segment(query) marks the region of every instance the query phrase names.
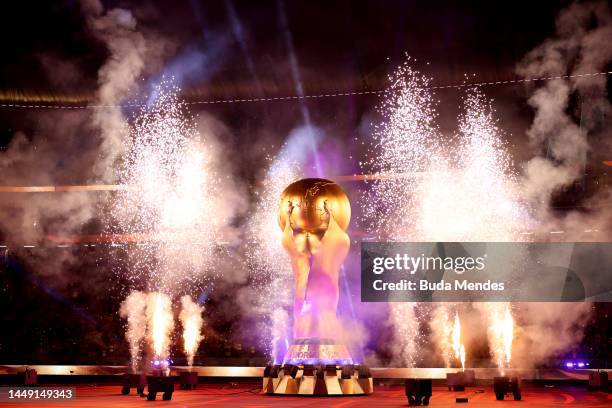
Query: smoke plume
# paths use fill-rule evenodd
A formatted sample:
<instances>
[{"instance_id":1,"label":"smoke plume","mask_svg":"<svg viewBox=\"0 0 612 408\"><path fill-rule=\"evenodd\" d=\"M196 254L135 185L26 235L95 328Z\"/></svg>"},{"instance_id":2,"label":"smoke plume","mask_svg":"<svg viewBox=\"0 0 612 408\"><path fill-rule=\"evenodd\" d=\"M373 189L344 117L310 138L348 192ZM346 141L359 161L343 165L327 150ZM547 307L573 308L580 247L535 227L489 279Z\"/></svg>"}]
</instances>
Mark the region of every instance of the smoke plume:
<instances>
[{"instance_id":1,"label":"smoke plume","mask_svg":"<svg viewBox=\"0 0 612 408\"><path fill-rule=\"evenodd\" d=\"M109 54L105 64L98 71L98 87L95 105L101 106L94 111L92 121L102 134L102 141L99 147L99 159L96 164L95 173L101 180L112 180L114 176L113 171L115 162L122 152L128 132L127 123L120 105L124 99L137 91L136 83L146 69L156 68L167 42L160 39L148 40L137 28L137 22L130 10L117 8L106 11L99 0L85 0L81 2L82 10L91 33L107 47Z\"/></svg>"},{"instance_id":2,"label":"smoke plume","mask_svg":"<svg viewBox=\"0 0 612 408\"><path fill-rule=\"evenodd\" d=\"M201 332L204 321L202 317L202 313L205 308L195 303L189 295L181 296L181 311L179 315L179 319L183 328L183 338L184 350L188 359L188 365L192 366L194 361L194 357L203 338Z\"/></svg>"},{"instance_id":3,"label":"smoke plume","mask_svg":"<svg viewBox=\"0 0 612 408\"><path fill-rule=\"evenodd\" d=\"M581 179L589 164L596 167L611 151L609 123L612 111L606 89L607 76L603 75L584 75L606 71L612 59L612 16L608 2L576 2L561 11L556 18L556 34L528 53L517 67L517 72L525 78L572 75L577 77L546 81L534 89L530 87L531 95L528 102L535 112L534 120L527 132L536 154L525 166L522 183L525 198L533 208L538 230L545 234L554 229L565 233L557 238L564 241L601 241L610 239L612 215L604 202L610 197L610 190L602 189L593 196L585 198L582 203L585 211L568 211L561 218L550 208L551 198L556 191ZM590 317L591 305L587 303L551 304L517 304L516 311L519 326L514 353L518 363L527 366L544 362L578 344L583 336L583 330Z\"/></svg>"},{"instance_id":4,"label":"smoke plume","mask_svg":"<svg viewBox=\"0 0 612 408\"><path fill-rule=\"evenodd\" d=\"M539 364L549 363L549 359L569 351L575 346L579 344L583 337L585 326L590 321L592 304L584 302L578 303L522 303L515 305L517 313L520 319L517 323L517 335L513 352L513 365L527 368Z\"/></svg>"},{"instance_id":5,"label":"smoke plume","mask_svg":"<svg viewBox=\"0 0 612 408\"><path fill-rule=\"evenodd\" d=\"M126 133L126 121L119 105L136 87L136 81L145 69L154 70L167 48L168 41L155 41L155 47L150 47L144 35L137 30L135 19L130 11L123 9L105 10L101 2L94 0L83 0L81 10L91 34L107 48L109 55L98 71L98 89L95 104L97 108L90 110L66 110L38 111L25 117L34 129L27 132L19 131L14 135L6 151L0 154L0 170L3 176L3 184L13 186L47 186L83 184L93 181L114 182L113 164L122 152L122 143ZM16 246L23 245L38 246L47 243L49 236L62 238L81 233L90 223L95 223L105 206L106 195L73 192L60 194L38 193L12 193L0 202L0 229L3 234L3 240ZM56 279L53 283L57 286L67 285L73 278L66 272L77 259L70 248L49 255L36 252L24 260L44 275L53 275ZM68 73L58 73L58 68L49 55L39 55L43 68L54 70L48 73L48 77L61 75L63 84ZM75 64L66 63L59 67L69 66L71 75L75 78L82 76Z\"/></svg>"},{"instance_id":6,"label":"smoke plume","mask_svg":"<svg viewBox=\"0 0 612 408\"><path fill-rule=\"evenodd\" d=\"M127 328L125 336L129 344L132 370L137 372L141 359L141 353L142 342L145 337L147 326L147 320L145 314L147 303L147 295L139 291L134 291L122 302L119 313L121 317L127 319Z\"/></svg>"},{"instance_id":7,"label":"smoke plume","mask_svg":"<svg viewBox=\"0 0 612 408\"><path fill-rule=\"evenodd\" d=\"M612 16L608 4L603 2L574 3L560 12L556 20L556 33L526 55L517 67L517 72L526 78L572 75L577 77L546 81L531 94L528 103L534 108L535 116L532 124L527 133L535 149L546 153L536 156L525 165L524 178L524 194L538 212L538 218L543 221L549 221L548 207L551 195L561 187L570 184L584 173L588 154L597 159L596 151L603 147L609 152L609 134L601 134L609 131L601 122L610 118L611 108L606 92L606 75L580 75L603 72L612 60ZM572 98L577 98L576 106L570 103Z\"/></svg>"}]
</instances>

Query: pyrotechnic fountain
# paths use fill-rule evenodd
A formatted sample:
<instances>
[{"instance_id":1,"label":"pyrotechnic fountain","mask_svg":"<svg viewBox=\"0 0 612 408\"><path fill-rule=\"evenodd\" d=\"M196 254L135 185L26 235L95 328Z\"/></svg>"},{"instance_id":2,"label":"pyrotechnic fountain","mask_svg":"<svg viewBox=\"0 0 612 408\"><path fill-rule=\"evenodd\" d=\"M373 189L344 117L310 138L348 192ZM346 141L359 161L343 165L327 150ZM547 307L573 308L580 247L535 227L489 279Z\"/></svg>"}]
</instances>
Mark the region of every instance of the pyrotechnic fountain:
<instances>
[{"instance_id":1,"label":"pyrotechnic fountain","mask_svg":"<svg viewBox=\"0 0 612 408\"><path fill-rule=\"evenodd\" d=\"M121 305L120 316L127 318L127 326L126 337L130 345L130 351L132 359L132 373L125 375L122 393L127 394L132 387L137 388L141 394L148 381L153 381L153 387L165 391L165 398L170 399L173 388L173 380L168 378L172 361L169 355L169 349L174 323L171 300L169 296L159 292L145 293L138 291L133 291ZM181 298L181 310L179 317L183 330L183 342L184 350L188 360L189 372L180 372L182 388L188 385L190 389L194 389L198 381L196 372L190 372L199 343L203 338L201 331L203 324L202 312L203 307L194 302L190 296L186 295ZM150 356L150 365L141 366L141 346L146 338L147 344L146 355ZM149 393L149 397L154 398L155 391ZM147 372L154 375L147 377Z\"/></svg>"},{"instance_id":2,"label":"pyrotechnic fountain","mask_svg":"<svg viewBox=\"0 0 612 408\"><path fill-rule=\"evenodd\" d=\"M282 232L282 243L290 258L295 282L293 316L293 340L283 360L283 366L268 366L264 375L264 391L268 393L316 395L346 395L367 394L372 392L372 379L368 369L360 366L357 372L347 348L343 341L342 327L336 315L339 295L339 270L349 250L350 240L346 233L351 215L350 203L344 191L332 181L321 179L303 179L289 185L283 192L280 198L278 222Z\"/></svg>"},{"instance_id":3,"label":"pyrotechnic fountain","mask_svg":"<svg viewBox=\"0 0 612 408\"><path fill-rule=\"evenodd\" d=\"M505 356L506 364L510 364L511 356L512 344L514 336L514 321L511 314L509 305L506 305L504 316L503 325L503 336L504 352Z\"/></svg>"},{"instance_id":4,"label":"pyrotechnic fountain","mask_svg":"<svg viewBox=\"0 0 612 408\"><path fill-rule=\"evenodd\" d=\"M443 359L445 368L451 367L454 358L456 358L452 340L453 338L453 330L454 326L450 319L451 314L447 305L443 303L433 309L430 319L430 326L432 329L432 339L436 348Z\"/></svg>"},{"instance_id":5,"label":"pyrotechnic fountain","mask_svg":"<svg viewBox=\"0 0 612 408\"><path fill-rule=\"evenodd\" d=\"M174 320L172 312L171 301L167 295L157 292L147 294L147 306L145 312L147 320L147 336L153 352L154 357L153 364L155 368L167 369L168 365L170 338L171 333L174 327Z\"/></svg>"},{"instance_id":6,"label":"pyrotechnic fountain","mask_svg":"<svg viewBox=\"0 0 612 408\"><path fill-rule=\"evenodd\" d=\"M465 360L466 354L464 345L461 340L461 325L458 314L456 312L452 332L452 342L455 358L459 360L461 364L463 371L465 368Z\"/></svg>"},{"instance_id":7,"label":"pyrotechnic fountain","mask_svg":"<svg viewBox=\"0 0 612 408\"><path fill-rule=\"evenodd\" d=\"M437 346L444 359L446 367L451 367L453 359L461 363L462 370L465 370L466 349L461 334L461 325L458 312L455 312L454 318L451 323L450 314L445 305L438 305L433 312L433 317L429 324L433 330L433 336Z\"/></svg>"},{"instance_id":8,"label":"pyrotechnic fountain","mask_svg":"<svg viewBox=\"0 0 612 408\"><path fill-rule=\"evenodd\" d=\"M514 334L514 320L511 313L509 304L505 303L501 303L488 306L489 332L489 345L497 365L503 373L503 369L509 366L512 355L512 346Z\"/></svg>"},{"instance_id":9,"label":"pyrotechnic fountain","mask_svg":"<svg viewBox=\"0 0 612 408\"><path fill-rule=\"evenodd\" d=\"M135 123L130 128L130 137L126 144L123 164L119 170L120 182L130 187L119 193L113 209L113 216L119 223L121 233L140 234L143 238L138 247L132 250L130 276L136 285L148 282L149 288L169 294L179 291L186 286L192 291L194 285L201 285L211 274L202 274L202 270L207 270L218 241L210 237L220 237L229 218L227 201L231 196L231 191L222 193L220 178L215 168L217 158L196 127L185 106L178 98L179 89L168 82L162 82L155 90L155 99L136 116ZM202 214L216 214L206 218ZM195 244L199 250L190 250Z\"/></svg>"},{"instance_id":10,"label":"pyrotechnic fountain","mask_svg":"<svg viewBox=\"0 0 612 408\"><path fill-rule=\"evenodd\" d=\"M126 318L127 322L126 338L130 344L131 366L133 372L139 371L141 358L140 352L141 348L141 343L146 334L146 318L145 314L146 304L146 294L138 291L134 291L121 303L120 313L121 317Z\"/></svg>"},{"instance_id":11,"label":"pyrotechnic fountain","mask_svg":"<svg viewBox=\"0 0 612 408\"><path fill-rule=\"evenodd\" d=\"M127 326L126 337L130 345L130 351L132 362L132 370L136 372L143 368L140 364L142 359L141 352L143 339L149 346L148 354L151 360L153 369L166 369L169 364L169 349L174 322L170 297L160 292L145 293L138 291L132 291L122 304L120 310L120 315L127 319Z\"/></svg>"},{"instance_id":12,"label":"pyrotechnic fountain","mask_svg":"<svg viewBox=\"0 0 612 408\"><path fill-rule=\"evenodd\" d=\"M138 245L129 249L130 267L128 277L134 287L145 287L150 293L132 292L122 305L121 315L128 320L127 336L132 357L132 369L167 376L171 362L170 349L174 324L172 302L182 292L190 292L210 282L209 263L223 229L228 223L229 215L227 199L232 196L230 191L220 195L216 158L212 148L198 131L184 104L178 100L179 89L170 82L163 81L156 88L149 104L140 111L130 129L130 138L126 141L124 159L119 170L120 182L130 187L118 193L112 213L118 224L118 232L141 238ZM181 298L182 309L178 317L182 324L184 350L190 367L202 337L202 308L187 295ZM140 364L142 350L150 366ZM154 380L162 389L167 385L161 380ZM215 216L204 217L207 213Z\"/></svg>"},{"instance_id":13,"label":"pyrotechnic fountain","mask_svg":"<svg viewBox=\"0 0 612 408\"><path fill-rule=\"evenodd\" d=\"M184 351L188 358L188 365L191 367L194 361L194 357L199 345L203 338L201 331L203 324L202 312L204 308L193 301L189 295L185 295L181 299L182 308L179 316L183 329L183 339Z\"/></svg>"},{"instance_id":14,"label":"pyrotechnic fountain","mask_svg":"<svg viewBox=\"0 0 612 408\"><path fill-rule=\"evenodd\" d=\"M384 121L376 129L373 146L364 165L366 171L382 176L374 181L364 197L364 221L371 226L373 234L380 240L433 242L440 241L520 241L520 233L529 221L528 213L520 203L517 180L490 106L478 89L469 90L464 100L465 112L460 116L458 133L446 142L437 128L434 100L429 88L430 80L411 68L408 61L389 77L390 86L380 107ZM425 317L415 304L398 302L390 305L389 319L393 327L397 346L391 350L400 366L413 366L421 337L419 322ZM458 330L451 330L458 322L458 317L450 314L450 309L443 305L433 305L434 309L430 323L434 337L448 368L451 355L465 364L465 349L463 345L453 341ZM497 360L497 342L502 341L496 330L488 329L493 357ZM497 303L477 305L476 310L487 316L496 315ZM496 326L496 319L487 319L491 326Z\"/></svg>"},{"instance_id":15,"label":"pyrotechnic fountain","mask_svg":"<svg viewBox=\"0 0 612 408\"><path fill-rule=\"evenodd\" d=\"M427 89L432 81L410 68L409 61L399 67L395 73L389 77L389 88L379 110L384 119L381 125L377 126L374 136L374 144L364 165L366 172L372 172L382 176L371 185L362 201L365 222L371 224L374 234L378 240L403 241L418 240L415 209L418 208L418 197L415 193L424 172L436 158L439 140L437 136L436 117L432 95ZM402 367L414 367L416 360L416 351L419 347L421 335L418 329L421 317L416 309L416 304L407 302L394 302L389 304L390 321L394 329L393 353Z\"/></svg>"}]
</instances>

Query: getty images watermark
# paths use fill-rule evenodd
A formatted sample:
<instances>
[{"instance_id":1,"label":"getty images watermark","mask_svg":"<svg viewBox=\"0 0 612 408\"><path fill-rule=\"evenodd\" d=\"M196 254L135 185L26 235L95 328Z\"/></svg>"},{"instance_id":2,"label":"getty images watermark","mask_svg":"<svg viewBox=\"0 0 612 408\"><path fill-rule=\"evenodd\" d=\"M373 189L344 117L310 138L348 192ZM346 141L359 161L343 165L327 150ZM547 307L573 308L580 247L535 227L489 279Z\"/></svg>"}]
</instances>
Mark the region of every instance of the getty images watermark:
<instances>
[{"instance_id":1,"label":"getty images watermark","mask_svg":"<svg viewBox=\"0 0 612 408\"><path fill-rule=\"evenodd\" d=\"M415 302L528 301L612 301L612 282L609 278L612 272L612 243L502 243L498 242L462 243L458 242L432 243L403 243L363 242L361 249L362 282L361 295L363 302L400 301Z\"/></svg>"}]
</instances>

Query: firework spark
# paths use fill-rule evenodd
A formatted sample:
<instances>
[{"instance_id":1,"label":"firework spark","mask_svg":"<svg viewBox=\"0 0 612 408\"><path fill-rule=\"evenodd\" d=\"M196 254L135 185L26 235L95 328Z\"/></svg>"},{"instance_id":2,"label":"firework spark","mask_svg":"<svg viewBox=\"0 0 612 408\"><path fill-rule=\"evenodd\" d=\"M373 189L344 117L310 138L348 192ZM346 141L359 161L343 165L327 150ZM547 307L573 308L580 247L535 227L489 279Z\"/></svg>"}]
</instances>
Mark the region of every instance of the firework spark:
<instances>
[{"instance_id":1,"label":"firework spark","mask_svg":"<svg viewBox=\"0 0 612 408\"><path fill-rule=\"evenodd\" d=\"M493 115L494 111L479 90L472 90L467 95L464 102L466 112L460 119L459 129L462 140L457 158L463 158L465 164L461 166L460 176L453 185L453 192L458 204L452 213L456 222L448 224L453 226L452 239L470 241L520 241L520 231L524 230L530 222L528 209L521 205L516 175L512 172L512 164L502 142L501 134ZM500 336L498 326L500 308L504 308L508 314L510 305L505 303L484 303L478 306L483 309L491 327L488 331L490 348L499 367L503 367L503 359L500 359L500 350L504 350L507 365L509 361L511 343L507 346L507 330L502 327ZM437 215L444 214L450 208L438 208ZM435 206L434 201L429 201L428 206ZM480 209L475 213L474 208Z\"/></svg>"},{"instance_id":2,"label":"firework spark","mask_svg":"<svg viewBox=\"0 0 612 408\"><path fill-rule=\"evenodd\" d=\"M419 198L415 211L417 235L421 240L448 241L515 241L523 229L528 218L527 212L520 203L518 192L517 178L512 169L512 165L502 140L501 134L493 114L493 109L478 90L471 90L464 99L465 112L459 119L459 132L455 136L455 148L437 152L438 161L432 163L422 177L414 194Z\"/></svg>"},{"instance_id":3,"label":"firework spark","mask_svg":"<svg viewBox=\"0 0 612 408\"><path fill-rule=\"evenodd\" d=\"M390 87L380 109L384 122L376 128L373 144L363 168L377 176L364 196L364 222L373 229L372 233L378 240L414 241L516 241L529 219L528 212L520 203L516 176L513 171L510 157L505 148L491 105L477 89L469 90L464 100L464 112L459 118L458 132L446 142L436 126L436 105L428 87L430 79L410 68L408 60L390 78ZM391 322L394 327L396 339L402 346L399 354L404 361L414 359L404 357L416 349L415 343L419 341L418 322L413 322L408 328L405 320L410 317L418 320L422 318L414 309L414 304L391 304ZM441 348L446 364L450 363L449 352L453 347L455 358L465 360L460 344L449 342L448 333L449 315L446 306L436 305L431 324L434 337ZM396 177L400 174L415 174L419 177ZM488 314L487 308L496 306L483 305L483 309Z\"/></svg>"},{"instance_id":4,"label":"firework spark","mask_svg":"<svg viewBox=\"0 0 612 408\"><path fill-rule=\"evenodd\" d=\"M485 308L488 321L488 336L490 352L499 369L503 369L509 366L512 355L512 348L514 333L514 320L512 316L510 303L492 303L485 305L481 305Z\"/></svg>"},{"instance_id":5,"label":"firework spark","mask_svg":"<svg viewBox=\"0 0 612 408\"><path fill-rule=\"evenodd\" d=\"M193 301L190 295L186 295L181 298L182 309L179 316L183 329L183 337L184 351L188 358L188 365L192 366L194 361L194 357L199 345L203 338L201 331L204 322L202 316L204 308Z\"/></svg>"},{"instance_id":6,"label":"firework spark","mask_svg":"<svg viewBox=\"0 0 612 408\"><path fill-rule=\"evenodd\" d=\"M218 160L209 140L199 133L184 103L178 100L179 88L168 81L162 81L154 91L155 99L140 111L130 129L130 136L126 143L123 163L118 171L121 184L129 187L118 192L112 210L112 217L118 222L113 228L124 234L145 234L151 238L128 250L130 264L128 278L132 287L144 287L152 292L146 296L147 339L156 358L168 358L170 338L174 323L171 307L171 296L212 286L215 273L211 271L213 256L219 248L217 242L224 227L230 223L231 217L226 200L231 193L221 194L222 181L217 170ZM182 298L184 314L180 315L183 323L185 351L191 364L200 339L201 310L197 309L197 317L193 307ZM128 336L133 355L137 355L135 335L130 330L130 316L142 316L143 311L141 307L124 313L128 318ZM132 305L126 300L125 307Z\"/></svg>"},{"instance_id":7,"label":"firework spark","mask_svg":"<svg viewBox=\"0 0 612 408\"><path fill-rule=\"evenodd\" d=\"M114 218L118 221L120 230L126 233L149 233L153 238L129 253L134 265L129 274L135 286L147 281L151 289L171 293L182 287L190 291L203 280L212 278L201 271L208 272L221 228L229 223L220 191L221 180L215 169L215 157L209 146L199 133L183 102L178 101L179 89L169 82L162 82L155 91L156 97L151 106L143 108L136 118L131 130L119 176L121 183L130 186L127 190L119 192L113 211Z\"/></svg>"},{"instance_id":8,"label":"firework spark","mask_svg":"<svg viewBox=\"0 0 612 408\"><path fill-rule=\"evenodd\" d=\"M435 111L432 97L426 88L430 81L403 64L393 78L389 99L384 101L381 109L386 121L377 128L369 161L364 165L378 175L391 175L373 181L364 201L366 223L372 226L374 236L393 240L442 241L514 241L528 220L528 212L520 203L516 176L494 117L494 111L479 90L470 90L464 100L465 112L459 119L459 131L450 143L443 144L441 135L435 126ZM418 173L419 177L392 177L404 173Z\"/></svg>"},{"instance_id":9,"label":"firework spark","mask_svg":"<svg viewBox=\"0 0 612 408\"><path fill-rule=\"evenodd\" d=\"M450 320L451 314L447 305L443 303L434 308L429 323L431 329L433 340L443 359L445 367L451 367L451 364L454 353L452 341L453 335L453 325Z\"/></svg>"},{"instance_id":10,"label":"firework spark","mask_svg":"<svg viewBox=\"0 0 612 408\"><path fill-rule=\"evenodd\" d=\"M288 309L291 303L292 296L292 279L291 266L289 258L281 243L282 232L278 226L278 216L279 200L283 191L287 186L301 177L302 173L299 164L281 150L279 156L271 162L262 189L256 192L256 206L248 225L249 246L247 253L247 260L252 276L252 286L257 293L255 300L255 307L258 314L264 316L265 322L260 332L265 333L262 346L268 356L277 363L282 359L282 350L285 343L289 319Z\"/></svg>"},{"instance_id":11,"label":"firework spark","mask_svg":"<svg viewBox=\"0 0 612 408\"><path fill-rule=\"evenodd\" d=\"M379 238L398 241L415 239L414 209L418 198L413 195L418 183L418 177L395 177L399 174L419 174L428 169L437 152L438 130L435 123L436 117L434 102L432 95L428 89L431 79L410 68L409 61L399 67L397 71L389 77L390 87L387 93L388 97L378 109L385 120L375 128L373 146L363 167L378 177L372 184L362 201L364 208L364 220L371 225L375 235Z\"/></svg>"},{"instance_id":12,"label":"firework spark","mask_svg":"<svg viewBox=\"0 0 612 408\"><path fill-rule=\"evenodd\" d=\"M414 211L416 199L413 193L417 186L418 178L408 177L394 177L399 174L418 174L427 169L435 154L438 130L435 123L436 117L433 96L427 89L431 80L412 69L408 61L389 77L390 86L385 100L378 109L385 120L375 128L373 148L362 167L378 176L362 199L364 210L363 220L372 227L375 237L380 240L407 241L419 239L415 236ZM421 336L419 332L419 322L422 317L418 314L415 303L390 303L390 322L394 329L394 341L398 349L393 351L403 365L414 366L416 358L416 352Z\"/></svg>"},{"instance_id":13,"label":"firework spark","mask_svg":"<svg viewBox=\"0 0 612 408\"><path fill-rule=\"evenodd\" d=\"M393 304L390 308L390 320L395 331L395 340L398 345L394 347L393 351L399 360L398 363L405 367L414 367L416 364L416 358L420 336L419 329L419 321L414 303L408 302L399 302Z\"/></svg>"}]
</instances>

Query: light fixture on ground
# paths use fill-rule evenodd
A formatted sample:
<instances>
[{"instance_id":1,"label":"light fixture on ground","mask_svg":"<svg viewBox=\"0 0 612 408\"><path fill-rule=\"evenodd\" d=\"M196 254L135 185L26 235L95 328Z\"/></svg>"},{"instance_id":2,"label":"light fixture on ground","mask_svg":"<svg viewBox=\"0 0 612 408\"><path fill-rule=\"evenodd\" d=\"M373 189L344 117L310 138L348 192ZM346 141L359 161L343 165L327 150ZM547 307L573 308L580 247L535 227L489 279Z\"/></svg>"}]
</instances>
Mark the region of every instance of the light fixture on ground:
<instances>
[{"instance_id":1,"label":"light fixture on ground","mask_svg":"<svg viewBox=\"0 0 612 408\"><path fill-rule=\"evenodd\" d=\"M502 376L500 377L494 377L494 391L497 400L504 400L506 394L513 394L514 400L519 401L522 397L520 387L520 380L516 377L510 377Z\"/></svg>"}]
</instances>

